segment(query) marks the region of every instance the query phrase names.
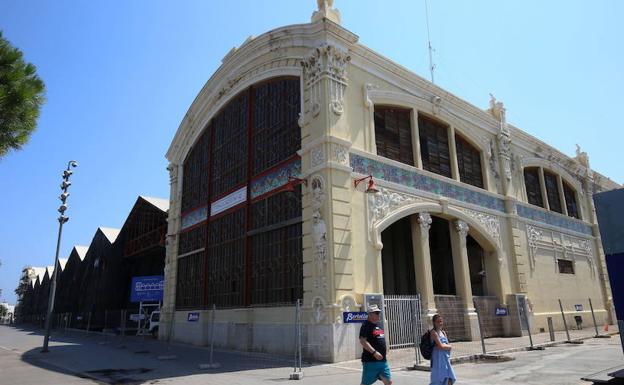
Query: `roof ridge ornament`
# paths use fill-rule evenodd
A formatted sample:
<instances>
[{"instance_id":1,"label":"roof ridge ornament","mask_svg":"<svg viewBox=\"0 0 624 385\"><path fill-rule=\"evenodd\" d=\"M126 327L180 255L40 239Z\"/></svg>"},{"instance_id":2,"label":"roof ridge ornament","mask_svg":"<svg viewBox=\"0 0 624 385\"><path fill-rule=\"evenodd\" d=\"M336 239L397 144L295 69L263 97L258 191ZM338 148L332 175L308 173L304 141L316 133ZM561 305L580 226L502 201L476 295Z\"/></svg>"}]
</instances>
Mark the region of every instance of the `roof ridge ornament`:
<instances>
[{"instance_id":1,"label":"roof ridge ornament","mask_svg":"<svg viewBox=\"0 0 624 385\"><path fill-rule=\"evenodd\" d=\"M327 19L337 24L341 24L341 18L340 13L338 9L333 8L334 0L317 0L318 9L312 14L311 21L313 23L323 19Z\"/></svg>"}]
</instances>

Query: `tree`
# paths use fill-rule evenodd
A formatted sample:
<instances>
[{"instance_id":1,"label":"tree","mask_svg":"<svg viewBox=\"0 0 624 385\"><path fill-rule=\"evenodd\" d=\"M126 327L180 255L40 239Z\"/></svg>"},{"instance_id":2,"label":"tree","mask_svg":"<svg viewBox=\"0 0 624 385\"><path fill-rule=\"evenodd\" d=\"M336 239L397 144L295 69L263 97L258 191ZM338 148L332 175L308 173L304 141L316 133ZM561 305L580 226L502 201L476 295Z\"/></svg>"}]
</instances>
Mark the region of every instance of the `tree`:
<instances>
[{"instance_id":1,"label":"tree","mask_svg":"<svg viewBox=\"0 0 624 385\"><path fill-rule=\"evenodd\" d=\"M36 69L33 64L24 62L22 52L13 46L5 39L0 30L0 159L6 155L10 150L19 150L29 139L31 134L35 129L41 106L44 101L45 84L36 74Z\"/></svg>"},{"instance_id":2,"label":"tree","mask_svg":"<svg viewBox=\"0 0 624 385\"><path fill-rule=\"evenodd\" d=\"M8 313L8 309L4 304L0 303L0 318L5 317Z\"/></svg>"}]
</instances>

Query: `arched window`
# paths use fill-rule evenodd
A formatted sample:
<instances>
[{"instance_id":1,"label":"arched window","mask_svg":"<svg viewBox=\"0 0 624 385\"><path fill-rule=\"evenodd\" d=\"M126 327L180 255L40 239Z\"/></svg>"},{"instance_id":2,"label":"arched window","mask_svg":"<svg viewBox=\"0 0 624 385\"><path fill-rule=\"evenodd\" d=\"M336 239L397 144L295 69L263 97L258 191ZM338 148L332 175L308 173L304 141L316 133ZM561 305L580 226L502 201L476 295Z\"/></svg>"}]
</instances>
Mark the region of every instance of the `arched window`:
<instances>
[{"instance_id":1,"label":"arched window","mask_svg":"<svg viewBox=\"0 0 624 385\"><path fill-rule=\"evenodd\" d=\"M374 116L375 126L375 135L377 154L380 156L413 166L414 162L412 143L410 115L410 110L396 107L379 106L375 106Z\"/></svg>"},{"instance_id":2,"label":"arched window","mask_svg":"<svg viewBox=\"0 0 624 385\"><path fill-rule=\"evenodd\" d=\"M298 160L297 151L301 145L301 130L297 122L300 111L300 78L282 77L255 84L236 95L214 116L184 162L182 196L182 213L198 217L200 222L181 230L179 241L179 265L177 304L178 308L201 308L213 303L221 307L233 307L293 302L303 296L301 201L287 193L278 193L279 187L253 199L249 193L224 212L211 212L211 205L234 191L238 193L243 186L249 187L274 167L287 166ZM207 210L202 211L193 209L207 206Z\"/></svg>"},{"instance_id":3,"label":"arched window","mask_svg":"<svg viewBox=\"0 0 624 385\"><path fill-rule=\"evenodd\" d=\"M576 195L574 190L568 183L564 181L563 186L564 196L568 215L575 218L580 219L578 207L576 199Z\"/></svg>"},{"instance_id":4,"label":"arched window","mask_svg":"<svg viewBox=\"0 0 624 385\"><path fill-rule=\"evenodd\" d=\"M560 175L550 170L546 170L541 167L526 167L524 170L524 179L528 202L534 205L550 209L552 211L572 217L580 219L580 213L576 197L576 193L573 187L562 179ZM539 179L543 179L543 189ZM547 202L544 202L543 197L547 198Z\"/></svg>"},{"instance_id":5,"label":"arched window","mask_svg":"<svg viewBox=\"0 0 624 385\"><path fill-rule=\"evenodd\" d=\"M452 178L450 162L450 156L448 134L448 127L438 122L426 117L419 115L418 119L419 137L421 155L423 167L425 170L433 172L437 174Z\"/></svg>"},{"instance_id":6,"label":"arched window","mask_svg":"<svg viewBox=\"0 0 624 385\"><path fill-rule=\"evenodd\" d=\"M524 168L524 177L526 190L527 194L527 198L529 203L540 207L544 207L539 179L539 168Z\"/></svg>"},{"instance_id":7,"label":"arched window","mask_svg":"<svg viewBox=\"0 0 624 385\"><path fill-rule=\"evenodd\" d=\"M206 203L208 198L209 163L210 145L210 128L206 128L195 144L184 162L182 185L182 198L181 209L182 213Z\"/></svg>"},{"instance_id":8,"label":"arched window","mask_svg":"<svg viewBox=\"0 0 624 385\"><path fill-rule=\"evenodd\" d=\"M563 211L561 203L561 199L559 191L558 180L557 175L547 171L544 171L544 180L546 189L546 193L550 210L560 213L563 213Z\"/></svg>"},{"instance_id":9,"label":"arched window","mask_svg":"<svg viewBox=\"0 0 624 385\"><path fill-rule=\"evenodd\" d=\"M477 187L483 188L483 182L480 151L459 135L455 134L456 151L460 181Z\"/></svg>"}]
</instances>

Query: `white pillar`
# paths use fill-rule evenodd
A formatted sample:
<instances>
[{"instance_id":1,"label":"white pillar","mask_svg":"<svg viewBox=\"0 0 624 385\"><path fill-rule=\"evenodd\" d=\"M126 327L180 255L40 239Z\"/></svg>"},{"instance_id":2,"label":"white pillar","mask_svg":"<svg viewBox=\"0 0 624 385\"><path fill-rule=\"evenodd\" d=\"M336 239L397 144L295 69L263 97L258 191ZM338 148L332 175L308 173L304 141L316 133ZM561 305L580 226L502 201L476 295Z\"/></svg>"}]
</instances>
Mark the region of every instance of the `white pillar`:
<instances>
[{"instance_id":1,"label":"white pillar","mask_svg":"<svg viewBox=\"0 0 624 385\"><path fill-rule=\"evenodd\" d=\"M474 306L470 276L466 239L470 227L463 221L458 220L451 223L451 241L455 282L457 293L462 299L465 313L464 318L467 337L471 340L475 340L479 338L479 332L476 311Z\"/></svg>"},{"instance_id":2,"label":"white pillar","mask_svg":"<svg viewBox=\"0 0 624 385\"><path fill-rule=\"evenodd\" d=\"M421 308L427 312L427 315L432 316L436 313L432 275L429 241L429 232L432 221L430 214L426 213L421 213L411 216L412 244L417 290L421 296Z\"/></svg>"}]
</instances>

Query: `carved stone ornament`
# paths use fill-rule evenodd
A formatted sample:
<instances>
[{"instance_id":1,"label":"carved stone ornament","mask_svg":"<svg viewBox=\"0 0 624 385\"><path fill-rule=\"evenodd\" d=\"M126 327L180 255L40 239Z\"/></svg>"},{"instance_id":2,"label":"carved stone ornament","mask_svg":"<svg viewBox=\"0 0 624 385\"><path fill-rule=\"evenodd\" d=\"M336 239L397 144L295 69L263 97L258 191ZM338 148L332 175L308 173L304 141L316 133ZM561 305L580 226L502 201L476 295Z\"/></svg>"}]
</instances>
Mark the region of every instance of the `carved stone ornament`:
<instances>
[{"instance_id":1,"label":"carved stone ornament","mask_svg":"<svg viewBox=\"0 0 624 385\"><path fill-rule=\"evenodd\" d=\"M488 110L496 120L498 120L500 124L499 131L497 138L499 149L499 155L501 159L504 174L506 179L510 181L512 177L511 158L512 160L511 145L511 135L506 120L506 110L502 102L498 102L494 96L490 93L490 109Z\"/></svg>"},{"instance_id":2,"label":"carved stone ornament","mask_svg":"<svg viewBox=\"0 0 624 385\"><path fill-rule=\"evenodd\" d=\"M370 91L377 89L379 89L379 86L368 83L366 83L363 87L364 104L366 108L370 109L374 107L374 103L372 101L370 97Z\"/></svg>"},{"instance_id":3,"label":"carved stone ornament","mask_svg":"<svg viewBox=\"0 0 624 385\"><path fill-rule=\"evenodd\" d=\"M358 304L353 296L346 294L348 295L343 295L335 306L335 307L340 308L342 312L350 312L359 310L360 305ZM343 319L340 313L335 320L336 323L343 323Z\"/></svg>"},{"instance_id":4,"label":"carved stone ornament","mask_svg":"<svg viewBox=\"0 0 624 385\"><path fill-rule=\"evenodd\" d=\"M334 161L342 165L348 166L349 164L349 153L347 148L346 147L336 143L331 143L331 149L332 161Z\"/></svg>"},{"instance_id":5,"label":"carved stone ornament","mask_svg":"<svg viewBox=\"0 0 624 385\"><path fill-rule=\"evenodd\" d=\"M496 152L494 140L489 140L487 146L487 150L486 154L488 159L490 168L493 175L497 180L500 176L499 171L499 167Z\"/></svg>"},{"instance_id":6,"label":"carved stone ornament","mask_svg":"<svg viewBox=\"0 0 624 385\"><path fill-rule=\"evenodd\" d=\"M529 257L531 271L534 271L536 266L536 256L538 248L538 242L542 236L542 231L532 226L527 224L526 226L529 249L530 259Z\"/></svg>"},{"instance_id":7,"label":"carved stone ornament","mask_svg":"<svg viewBox=\"0 0 624 385\"><path fill-rule=\"evenodd\" d=\"M368 195L370 215L373 224L384 218L401 207L416 202L421 201L421 199L414 196L391 191L385 188L379 188L379 193L373 194L366 194Z\"/></svg>"},{"instance_id":8,"label":"carved stone ornament","mask_svg":"<svg viewBox=\"0 0 624 385\"><path fill-rule=\"evenodd\" d=\"M312 304L313 314L313 318L314 322L318 324L322 322L326 317L327 316L325 312L325 302L323 298L317 296L313 300Z\"/></svg>"},{"instance_id":9,"label":"carved stone ornament","mask_svg":"<svg viewBox=\"0 0 624 385\"><path fill-rule=\"evenodd\" d=\"M595 268L592 249L590 242L587 240L581 240L579 244L580 248L585 252L586 256L591 272L592 276L596 275L595 274Z\"/></svg>"},{"instance_id":10,"label":"carved stone ornament","mask_svg":"<svg viewBox=\"0 0 624 385\"><path fill-rule=\"evenodd\" d=\"M324 181L320 175L314 175L310 180L310 184L312 197L311 201L312 211L312 237L314 246L313 253L315 270L314 287L317 289L323 289L327 287L327 281L325 276L327 263L327 231L325 222L321 216L321 208L325 197L324 186Z\"/></svg>"},{"instance_id":11,"label":"carved stone ornament","mask_svg":"<svg viewBox=\"0 0 624 385\"><path fill-rule=\"evenodd\" d=\"M469 231L469 227L467 223L463 221L459 220L455 221L455 228L458 233L462 238L466 238L467 235Z\"/></svg>"},{"instance_id":12,"label":"carved stone ornament","mask_svg":"<svg viewBox=\"0 0 624 385\"><path fill-rule=\"evenodd\" d=\"M167 167L168 172L169 170L170 184L173 184L177 182L178 174L178 167L176 164L172 163L170 163Z\"/></svg>"},{"instance_id":13,"label":"carved stone ornament","mask_svg":"<svg viewBox=\"0 0 624 385\"><path fill-rule=\"evenodd\" d=\"M425 232L429 232L432 223L432 219L430 214L428 213L419 213L418 216L418 222L421 228L421 231Z\"/></svg>"},{"instance_id":14,"label":"carved stone ornament","mask_svg":"<svg viewBox=\"0 0 624 385\"><path fill-rule=\"evenodd\" d=\"M463 208L460 210L473 219L477 221L480 225L484 227L488 234L494 239L495 239L499 246L501 245L500 226L500 220L493 215L488 214L468 209Z\"/></svg>"},{"instance_id":15,"label":"carved stone ornament","mask_svg":"<svg viewBox=\"0 0 624 385\"><path fill-rule=\"evenodd\" d=\"M324 150L322 145L319 146L314 148L311 152L311 166L314 167L318 166L324 163L325 159Z\"/></svg>"},{"instance_id":16,"label":"carved stone ornament","mask_svg":"<svg viewBox=\"0 0 624 385\"><path fill-rule=\"evenodd\" d=\"M314 49L308 57L300 62L303 68L306 99L310 102L309 110L313 118L320 113L322 94L321 80L326 79L329 81L329 106L331 111L337 115L341 115L344 111L343 99L347 83L346 71L347 65L351 58L348 53L332 45L325 44L315 49Z\"/></svg>"}]
</instances>

